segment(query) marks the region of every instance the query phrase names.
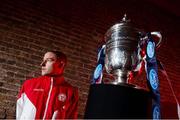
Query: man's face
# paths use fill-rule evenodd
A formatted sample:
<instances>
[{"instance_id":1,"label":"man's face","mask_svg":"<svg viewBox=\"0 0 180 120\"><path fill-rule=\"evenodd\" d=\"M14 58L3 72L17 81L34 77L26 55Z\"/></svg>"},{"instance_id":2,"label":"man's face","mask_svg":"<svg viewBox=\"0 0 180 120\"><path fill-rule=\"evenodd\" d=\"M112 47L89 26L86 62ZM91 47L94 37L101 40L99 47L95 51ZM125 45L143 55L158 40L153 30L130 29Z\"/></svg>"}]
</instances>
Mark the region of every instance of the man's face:
<instances>
[{"instance_id":1,"label":"man's face","mask_svg":"<svg viewBox=\"0 0 180 120\"><path fill-rule=\"evenodd\" d=\"M57 59L56 55L52 52L48 52L44 55L43 62L41 64L42 69L41 69L43 77L45 75L53 76L60 75L63 73L64 67L64 63L61 63L61 61Z\"/></svg>"}]
</instances>

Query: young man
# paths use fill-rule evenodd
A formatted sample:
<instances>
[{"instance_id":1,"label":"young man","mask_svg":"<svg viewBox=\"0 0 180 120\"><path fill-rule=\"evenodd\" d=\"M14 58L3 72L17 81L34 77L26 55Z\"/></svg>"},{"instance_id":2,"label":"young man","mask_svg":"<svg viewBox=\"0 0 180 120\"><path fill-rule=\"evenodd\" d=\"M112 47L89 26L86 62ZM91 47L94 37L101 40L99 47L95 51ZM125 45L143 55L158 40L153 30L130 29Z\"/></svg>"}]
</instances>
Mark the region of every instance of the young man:
<instances>
[{"instance_id":1,"label":"young man","mask_svg":"<svg viewBox=\"0 0 180 120\"><path fill-rule=\"evenodd\" d=\"M21 120L28 119L67 119L65 118L73 119L77 118L78 95L78 89L74 87L73 87L64 80L63 73L66 63L67 62L66 57L63 53L55 51L50 51L45 54L43 60L41 64L42 70L42 76L37 78L29 79L31 80L26 80L23 85L19 94L17 102L16 115L16 119L23 119Z\"/></svg>"}]
</instances>

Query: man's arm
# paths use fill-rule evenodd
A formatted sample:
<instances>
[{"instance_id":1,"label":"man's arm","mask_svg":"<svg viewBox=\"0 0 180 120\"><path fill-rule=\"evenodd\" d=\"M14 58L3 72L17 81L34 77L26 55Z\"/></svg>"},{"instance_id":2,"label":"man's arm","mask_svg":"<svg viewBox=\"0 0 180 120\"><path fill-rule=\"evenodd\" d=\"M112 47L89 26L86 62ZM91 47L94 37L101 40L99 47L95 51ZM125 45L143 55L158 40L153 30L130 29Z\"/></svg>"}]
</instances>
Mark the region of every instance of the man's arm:
<instances>
[{"instance_id":1,"label":"man's arm","mask_svg":"<svg viewBox=\"0 0 180 120\"><path fill-rule=\"evenodd\" d=\"M18 95L18 98L16 104L16 119L20 119L21 114L22 114L24 103L24 101L22 93L24 93L24 87L23 85Z\"/></svg>"},{"instance_id":2,"label":"man's arm","mask_svg":"<svg viewBox=\"0 0 180 120\"><path fill-rule=\"evenodd\" d=\"M69 110L67 112L67 118L73 119L77 119L78 115L78 105L79 97L78 90L76 87L73 92L74 92L73 95L73 96L72 100L70 104L71 104Z\"/></svg>"}]
</instances>

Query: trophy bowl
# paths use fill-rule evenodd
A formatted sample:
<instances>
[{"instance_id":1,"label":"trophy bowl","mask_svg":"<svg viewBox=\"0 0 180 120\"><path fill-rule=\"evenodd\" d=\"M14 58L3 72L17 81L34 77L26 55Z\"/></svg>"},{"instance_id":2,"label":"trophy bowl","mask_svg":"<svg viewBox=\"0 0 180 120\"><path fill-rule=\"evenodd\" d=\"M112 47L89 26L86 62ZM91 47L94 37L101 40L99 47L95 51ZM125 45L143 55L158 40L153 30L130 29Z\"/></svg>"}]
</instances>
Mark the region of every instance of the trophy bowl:
<instances>
[{"instance_id":1,"label":"trophy bowl","mask_svg":"<svg viewBox=\"0 0 180 120\"><path fill-rule=\"evenodd\" d=\"M131 23L126 18L126 16L125 16L120 23L114 25L107 31L105 35L106 46L105 55L106 53L105 62L105 67L107 72L114 75L115 80L111 83L113 84L128 83L127 79L128 79L129 72L136 68L137 65L139 61L138 54L137 50L140 39L140 36L137 28L133 27Z\"/></svg>"}]
</instances>

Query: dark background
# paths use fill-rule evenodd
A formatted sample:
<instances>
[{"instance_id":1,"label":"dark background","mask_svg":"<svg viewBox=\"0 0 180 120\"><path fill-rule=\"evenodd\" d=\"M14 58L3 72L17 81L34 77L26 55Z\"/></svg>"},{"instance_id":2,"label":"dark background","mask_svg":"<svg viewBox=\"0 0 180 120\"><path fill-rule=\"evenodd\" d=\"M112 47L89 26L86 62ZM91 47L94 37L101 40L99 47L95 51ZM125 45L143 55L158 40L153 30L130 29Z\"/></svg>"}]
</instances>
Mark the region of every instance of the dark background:
<instances>
[{"instance_id":1,"label":"dark background","mask_svg":"<svg viewBox=\"0 0 180 120\"><path fill-rule=\"evenodd\" d=\"M96 64L97 49L102 40L105 33L110 27L116 23L120 22L125 13L134 24L140 28L148 32L151 31L161 31L163 38L163 42L157 53L157 57L164 65L170 78L175 94L179 101L180 97L180 73L180 65L179 61L180 55L179 39L180 37L179 33L180 23L179 0L98 0L18 0L1 0L0 3L0 118L15 118L15 104L20 87L26 79L38 76L40 72L40 68L39 65L45 52L52 49L62 51L68 56L68 65L65 72L65 77L68 82L79 88L80 99L79 104L79 118L83 118L91 77ZM176 104L166 77L159 73L161 98L162 118L176 118ZM147 82L143 74L137 82L142 86ZM105 79L109 79L107 74L105 73Z\"/></svg>"}]
</instances>

